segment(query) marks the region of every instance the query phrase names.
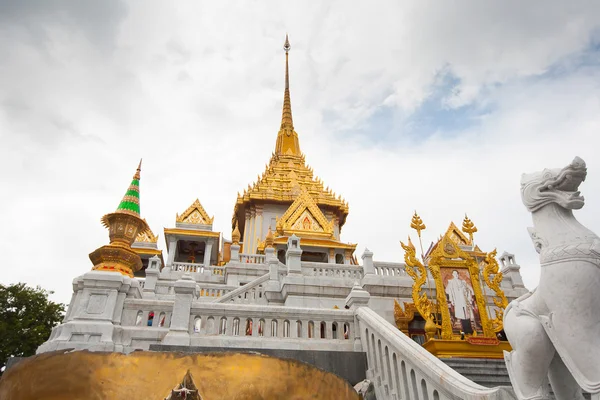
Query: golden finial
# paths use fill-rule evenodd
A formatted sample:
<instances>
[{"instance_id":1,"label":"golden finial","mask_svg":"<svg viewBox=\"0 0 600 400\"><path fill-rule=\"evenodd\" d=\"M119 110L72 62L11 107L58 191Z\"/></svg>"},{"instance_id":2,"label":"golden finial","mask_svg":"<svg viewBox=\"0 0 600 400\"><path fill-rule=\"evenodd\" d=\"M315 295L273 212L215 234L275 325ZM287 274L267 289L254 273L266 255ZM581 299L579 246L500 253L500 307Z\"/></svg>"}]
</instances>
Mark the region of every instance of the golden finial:
<instances>
[{"instance_id":1,"label":"golden finial","mask_svg":"<svg viewBox=\"0 0 600 400\"><path fill-rule=\"evenodd\" d=\"M141 158L135 174L134 175L133 179L141 180L140 179L142 160Z\"/></svg>"},{"instance_id":2,"label":"golden finial","mask_svg":"<svg viewBox=\"0 0 600 400\"><path fill-rule=\"evenodd\" d=\"M286 32L286 39L283 47L286 53L287 54L291 48L289 41L288 35Z\"/></svg>"},{"instance_id":3,"label":"golden finial","mask_svg":"<svg viewBox=\"0 0 600 400\"><path fill-rule=\"evenodd\" d=\"M265 244L266 248L272 248L274 243L274 238L270 225L267 234L265 238Z\"/></svg>"},{"instance_id":4,"label":"golden finial","mask_svg":"<svg viewBox=\"0 0 600 400\"><path fill-rule=\"evenodd\" d=\"M235 245L239 245L239 243L241 236L238 226L238 222L236 221L235 227L232 233L232 244Z\"/></svg>"},{"instance_id":5,"label":"golden finial","mask_svg":"<svg viewBox=\"0 0 600 400\"><path fill-rule=\"evenodd\" d=\"M476 227L473 222L469 219L467 215L465 213L465 218L464 218L462 227L462 231L468 234L470 238L470 243L473 244L473 234L477 232L478 231Z\"/></svg>"},{"instance_id":6,"label":"golden finial","mask_svg":"<svg viewBox=\"0 0 600 400\"><path fill-rule=\"evenodd\" d=\"M418 215L416 211L415 212L412 218L410 226L411 228L416 230L420 239L421 236L421 231L426 229L426 227L419 215Z\"/></svg>"}]
</instances>

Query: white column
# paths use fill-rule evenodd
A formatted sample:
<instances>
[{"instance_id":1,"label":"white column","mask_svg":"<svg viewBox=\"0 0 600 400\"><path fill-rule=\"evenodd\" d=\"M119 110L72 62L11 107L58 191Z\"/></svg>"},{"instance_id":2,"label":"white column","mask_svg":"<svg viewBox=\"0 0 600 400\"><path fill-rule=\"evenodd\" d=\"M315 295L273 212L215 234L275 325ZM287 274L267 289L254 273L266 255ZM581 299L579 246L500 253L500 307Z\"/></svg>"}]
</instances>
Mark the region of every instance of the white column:
<instances>
[{"instance_id":1,"label":"white column","mask_svg":"<svg viewBox=\"0 0 600 400\"><path fill-rule=\"evenodd\" d=\"M258 241L262 239L263 216L263 213L262 206L257 206L255 220L256 218L257 229L255 229L255 239L253 244L253 248L256 249L258 248Z\"/></svg>"},{"instance_id":2,"label":"white column","mask_svg":"<svg viewBox=\"0 0 600 400\"><path fill-rule=\"evenodd\" d=\"M205 268L210 266L210 261L213 243L213 241L211 240L207 240L205 247L204 258L204 266Z\"/></svg>"},{"instance_id":3,"label":"white column","mask_svg":"<svg viewBox=\"0 0 600 400\"><path fill-rule=\"evenodd\" d=\"M168 255L168 259L166 267L170 269L172 269L173 264L175 256L177 244L177 240L175 237L171 237L169 241Z\"/></svg>"}]
</instances>

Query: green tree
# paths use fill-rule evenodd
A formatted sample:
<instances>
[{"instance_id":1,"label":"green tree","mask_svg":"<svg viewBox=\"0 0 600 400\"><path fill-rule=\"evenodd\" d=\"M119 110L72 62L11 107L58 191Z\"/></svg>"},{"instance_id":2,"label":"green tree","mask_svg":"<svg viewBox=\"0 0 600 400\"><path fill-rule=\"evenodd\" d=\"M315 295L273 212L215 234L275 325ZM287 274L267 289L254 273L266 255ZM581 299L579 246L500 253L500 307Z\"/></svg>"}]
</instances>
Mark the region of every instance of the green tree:
<instances>
[{"instance_id":1,"label":"green tree","mask_svg":"<svg viewBox=\"0 0 600 400\"><path fill-rule=\"evenodd\" d=\"M53 327L62 321L65 309L64 304L54 303L48 299L48 295L54 293L38 287L34 288L26 286L23 282L7 286L0 284L0 376L4 370L8 359L12 356L29 356L34 355L37 347L47 340Z\"/></svg>"}]
</instances>

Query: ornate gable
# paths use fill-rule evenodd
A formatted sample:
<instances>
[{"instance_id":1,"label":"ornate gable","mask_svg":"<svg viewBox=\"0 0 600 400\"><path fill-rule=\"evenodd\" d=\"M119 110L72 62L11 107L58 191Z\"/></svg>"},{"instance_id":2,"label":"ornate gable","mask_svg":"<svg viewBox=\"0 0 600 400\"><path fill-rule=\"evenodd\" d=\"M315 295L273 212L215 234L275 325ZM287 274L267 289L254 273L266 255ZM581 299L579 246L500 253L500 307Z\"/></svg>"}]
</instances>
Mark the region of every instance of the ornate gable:
<instances>
[{"instance_id":1,"label":"ornate gable","mask_svg":"<svg viewBox=\"0 0 600 400\"><path fill-rule=\"evenodd\" d=\"M333 221L328 221L321 211L308 191L303 188L301 192L285 213L277 222L277 230L280 235L286 235L294 233L304 236L316 236L329 238L333 238Z\"/></svg>"},{"instance_id":2,"label":"ornate gable","mask_svg":"<svg viewBox=\"0 0 600 400\"><path fill-rule=\"evenodd\" d=\"M193 204L189 207L180 215L176 213L176 222L179 223L193 224L208 225L212 225L214 217L209 217L201 204L197 198Z\"/></svg>"},{"instance_id":3,"label":"ornate gable","mask_svg":"<svg viewBox=\"0 0 600 400\"><path fill-rule=\"evenodd\" d=\"M135 241L135 242L152 243L157 243L158 239L158 236L153 233L151 229L147 229L146 231L142 232L139 233ZM143 222L146 222L145 218Z\"/></svg>"},{"instance_id":4,"label":"ornate gable","mask_svg":"<svg viewBox=\"0 0 600 400\"><path fill-rule=\"evenodd\" d=\"M464 234L453 222L451 222L449 227L446 232L444 236L449 238L450 239L455 243L459 245L470 245L470 239L466 236Z\"/></svg>"}]
</instances>

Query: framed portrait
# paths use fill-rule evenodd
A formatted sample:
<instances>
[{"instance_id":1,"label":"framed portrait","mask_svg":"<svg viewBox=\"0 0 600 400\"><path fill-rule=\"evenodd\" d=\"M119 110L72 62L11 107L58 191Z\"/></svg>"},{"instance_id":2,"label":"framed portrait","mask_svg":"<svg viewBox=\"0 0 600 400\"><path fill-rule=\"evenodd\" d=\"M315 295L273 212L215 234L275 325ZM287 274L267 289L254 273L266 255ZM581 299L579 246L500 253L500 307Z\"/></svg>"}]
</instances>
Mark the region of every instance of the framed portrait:
<instances>
[{"instance_id":1,"label":"framed portrait","mask_svg":"<svg viewBox=\"0 0 600 400\"><path fill-rule=\"evenodd\" d=\"M440 267L440 278L444 291L453 334L459 334L463 333L469 335L475 332L483 334L483 328L481 320L481 316L470 272L468 268L451 267Z\"/></svg>"}]
</instances>

